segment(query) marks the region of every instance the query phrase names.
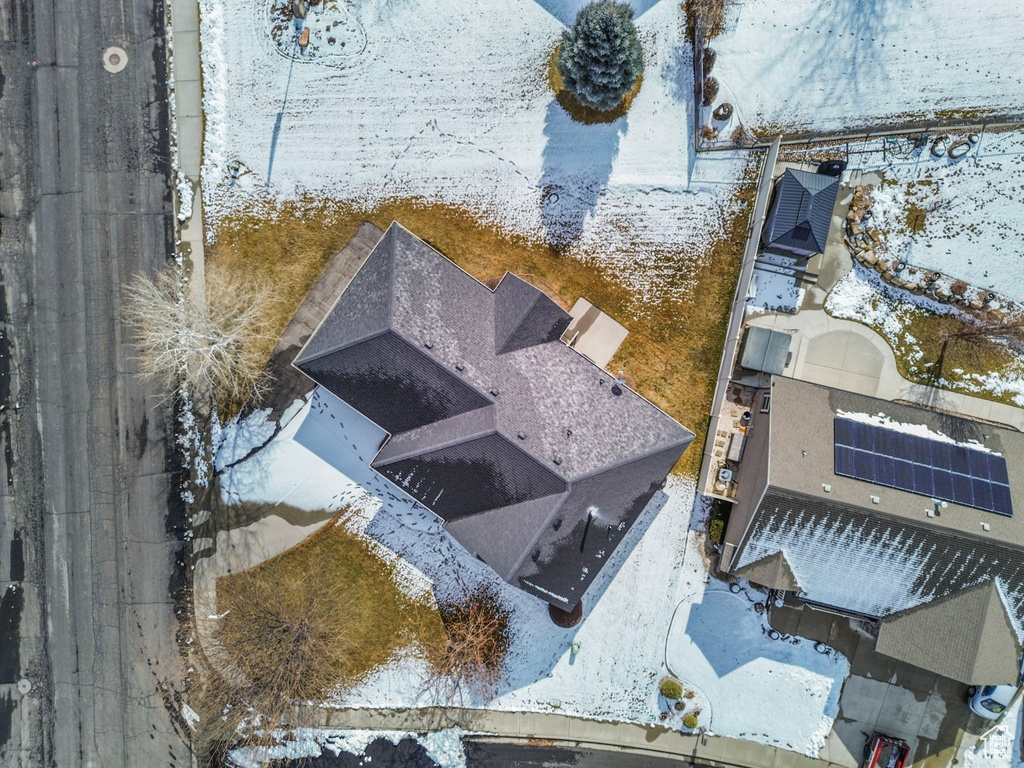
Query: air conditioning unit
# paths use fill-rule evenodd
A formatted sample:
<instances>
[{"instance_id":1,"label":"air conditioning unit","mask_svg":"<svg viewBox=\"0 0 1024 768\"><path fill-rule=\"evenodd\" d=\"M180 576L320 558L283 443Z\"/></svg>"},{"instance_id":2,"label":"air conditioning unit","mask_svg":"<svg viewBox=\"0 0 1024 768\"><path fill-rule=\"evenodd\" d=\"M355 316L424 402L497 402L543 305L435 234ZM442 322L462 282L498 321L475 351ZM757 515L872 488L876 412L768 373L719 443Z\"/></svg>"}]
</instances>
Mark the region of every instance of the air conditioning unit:
<instances>
[{"instance_id":1,"label":"air conditioning unit","mask_svg":"<svg viewBox=\"0 0 1024 768\"><path fill-rule=\"evenodd\" d=\"M723 483L727 483L732 482L734 474L733 470L724 467L719 469L717 477L719 482Z\"/></svg>"}]
</instances>

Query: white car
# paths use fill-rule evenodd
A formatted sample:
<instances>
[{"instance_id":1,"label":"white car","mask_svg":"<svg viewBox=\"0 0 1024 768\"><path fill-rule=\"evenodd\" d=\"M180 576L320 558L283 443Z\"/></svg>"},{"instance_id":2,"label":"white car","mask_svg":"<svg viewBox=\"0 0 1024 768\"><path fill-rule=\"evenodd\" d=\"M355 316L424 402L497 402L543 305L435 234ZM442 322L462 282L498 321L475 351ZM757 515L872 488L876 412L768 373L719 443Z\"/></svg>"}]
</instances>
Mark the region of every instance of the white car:
<instances>
[{"instance_id":1,"label":"white car","mask_svg":"<svg viewBox=\"0 0 1024 768\"><path fill-rule=\"evenodd\" d=\"M970 709L976 714L983 718L990 719L996 719L1007 708L1017 691L1019 686L1005 685L990 686L972 686L968 691Z\"/></svg>"}]
</instances>

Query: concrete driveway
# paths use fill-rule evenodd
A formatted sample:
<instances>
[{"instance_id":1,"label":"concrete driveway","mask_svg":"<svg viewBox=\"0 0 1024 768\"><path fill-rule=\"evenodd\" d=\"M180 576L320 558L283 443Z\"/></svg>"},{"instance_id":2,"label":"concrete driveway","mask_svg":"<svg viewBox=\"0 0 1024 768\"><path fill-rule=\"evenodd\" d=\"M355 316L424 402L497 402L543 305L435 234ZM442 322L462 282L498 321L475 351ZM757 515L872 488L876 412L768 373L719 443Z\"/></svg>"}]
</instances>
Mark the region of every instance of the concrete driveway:
<instances>
[{"instance_id":1,"label":"concrete driveway","mask_svg":"<svg viewBox=\"0 0 1024 768\"><path fill-rule=\"evenodd\" d=\"M863 749L873 733L878 732L906 740L911 747L913 764L916 768L944 768L975 742L977 735L985 729L986 723L971 713L967 705L967 686L877 653L874 649L875 639L861 622L812 609L806 605L788 604L782 608L771 608L769 622L780 632L802 636L823 642L843 653L850 661L851 673L844 685L839 700L840 710L820 757L838 765L856 768L863 762Z\"/></svg>"}]
</instances>

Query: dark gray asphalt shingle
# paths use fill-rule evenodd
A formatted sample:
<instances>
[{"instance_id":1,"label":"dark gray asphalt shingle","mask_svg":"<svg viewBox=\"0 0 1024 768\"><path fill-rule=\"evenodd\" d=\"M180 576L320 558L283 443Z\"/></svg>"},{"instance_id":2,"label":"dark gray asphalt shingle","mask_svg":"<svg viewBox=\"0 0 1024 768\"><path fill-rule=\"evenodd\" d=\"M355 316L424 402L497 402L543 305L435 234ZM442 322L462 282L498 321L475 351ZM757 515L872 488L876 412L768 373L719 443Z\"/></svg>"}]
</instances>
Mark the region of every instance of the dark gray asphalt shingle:
<instances>
[{"instance_id":1,"label":"dark gray asphalt shingle","mask_svg":"<svg viewBox=\"0 0 1024 768\"><path fill-rule=\"evenodd\" d=\"M840 184L839 178L788 168L776 183L774 197L763 232L762 239L766 246L786 249L805 255L821 253L824 249Z\"/></svg>"},{"instance_id":2,"label":"dark gray asphalt shingle","mask_svg":"<svg viewBox=\"0 0 1024 768\"><path fill-rule=\"evenodd\" d=\"M625 531L653 495L694 435L559 340L570 316L542 292L513 275L506 275L494 292L403 228L393 224L294 364L393 434L372 466L445 519L452 534L509 580L562 608L573 608ZM599 546L582 532L590 510L616 525Z\"/></svg>"}]
</instances>

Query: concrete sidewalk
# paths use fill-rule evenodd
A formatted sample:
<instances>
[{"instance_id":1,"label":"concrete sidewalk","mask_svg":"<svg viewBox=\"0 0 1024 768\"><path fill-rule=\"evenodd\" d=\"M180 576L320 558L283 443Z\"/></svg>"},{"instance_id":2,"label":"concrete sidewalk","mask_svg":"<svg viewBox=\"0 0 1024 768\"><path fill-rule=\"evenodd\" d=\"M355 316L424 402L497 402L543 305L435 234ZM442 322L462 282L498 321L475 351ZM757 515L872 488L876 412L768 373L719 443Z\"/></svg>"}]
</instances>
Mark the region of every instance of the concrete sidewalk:
<instances>
[{"instance_id":1,"label":"concrete sidewalk","mask_svg":"<svg viewBox=\"0 0 1024 768\"><path fill-rule=\"evenodd\" d=\"M191 217L180 224L178 253L191 261L191 272L193 280L203 284L205 263L203 241L203 214L200 182L203 137L202 85L199 27L199 8L197 0L167 0L169 22L173 35L173 62L175 115L178 155L180 170L193 185L194 195Z\"/></svg>"},{"instance_id":2,"label":"concrete sidewalk","mask_svg":"<svg viewBox=\"0 0 1024 768\"><path fill-rule=\"evenodd\" d=\"M845 768L841 765L797 754L788 750L726 737L691 735L659 726L597 721L564 715L467 709L451 707L407 710L355 709L328 710L317 725L325 728L408 731L419 732L459 727L467 731L520 740L536 740L676 758L682 761L752 768ZM762 702L758 705L770 706L770 702Z\"/></svg>"}]
</instances>

